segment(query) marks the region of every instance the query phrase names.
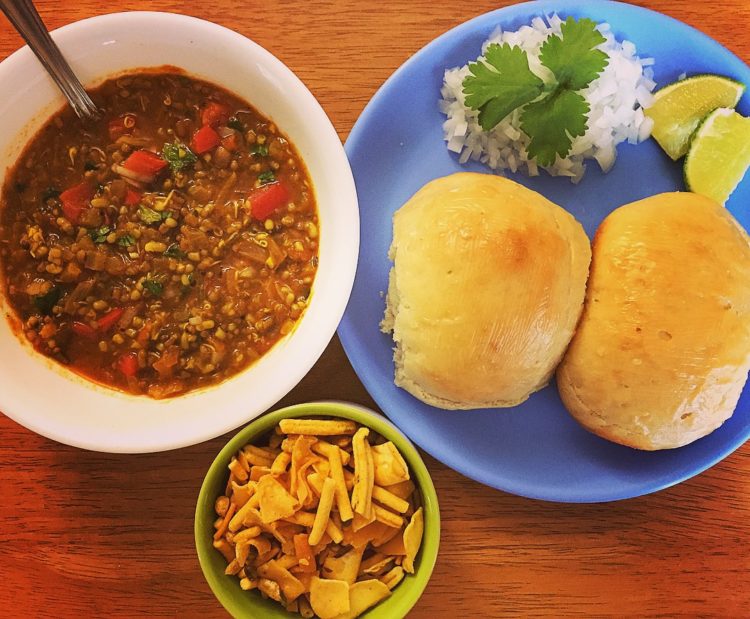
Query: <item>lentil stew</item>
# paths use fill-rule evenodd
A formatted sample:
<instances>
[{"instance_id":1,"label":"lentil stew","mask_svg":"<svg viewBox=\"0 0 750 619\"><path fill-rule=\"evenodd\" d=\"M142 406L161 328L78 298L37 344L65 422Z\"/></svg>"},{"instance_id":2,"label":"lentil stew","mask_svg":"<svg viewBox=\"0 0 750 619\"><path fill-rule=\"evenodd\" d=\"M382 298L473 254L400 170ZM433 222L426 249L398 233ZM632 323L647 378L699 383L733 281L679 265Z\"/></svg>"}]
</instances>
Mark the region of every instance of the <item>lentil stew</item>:
<instances>
[{"instance_id":1,"label":"lentil stew","mask_svg":"<svg viewBox=\"0 0 750 619\"><path fill-rule=\"evenodd\" d=\"M89 94L102 111L101 121L80 121L68 107L55 114L33 138L5 179L0 214L0 253L3 293L22 324L23 335L37 350L90 379L113 388L157 398L172 396L227 379L255 361L292 329L307 305L318 262L318 219L311 180L295 148L273 122L225 89L165 67L159 71L139 71L108 80Z\"/></svg>"}]
</instances>

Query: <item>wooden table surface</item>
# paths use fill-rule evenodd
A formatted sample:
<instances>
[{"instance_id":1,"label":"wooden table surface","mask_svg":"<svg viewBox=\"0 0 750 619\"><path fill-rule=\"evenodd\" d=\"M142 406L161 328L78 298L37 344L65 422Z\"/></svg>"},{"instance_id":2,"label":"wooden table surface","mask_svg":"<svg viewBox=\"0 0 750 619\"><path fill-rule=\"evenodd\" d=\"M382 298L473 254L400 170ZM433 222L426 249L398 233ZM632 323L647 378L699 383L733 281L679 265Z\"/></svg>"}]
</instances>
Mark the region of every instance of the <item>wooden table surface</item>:
<instances>
[{"instance_id":1,"label":"wooden table surface","mask_svg":"<svg viewBox=\"0 0 750 619\"><path fill-rule=\"evenodd\" d=\"M432 579L411 618L549 615L690 616L750 616L750 443L708 471L676 487L651 496L603 505L561 505L528 500L483 487L426 456L439 495L443 520L441 551ZM207 466L230 435L171 453L130 456L86 452L41 438L0 414L0 617L226 617L203 579L194 550L192 529L195 498ZM508 3L484 0L466 3L437 0L348 0L268 1L216 0L205 4L172 0L125 0L104 10L97 0L37 0L41 15L51 29L108 10L152 9L186 13L218 22L258 41L292 68L320 100L344 140L364 106L380 85L406 59L432 39L466 19ZM707 33L750 62L750 7L745 0L724 0L721 4L691 0L650 0L638 3L681 19ZM311 372L280 404L334 397L374 406L349 364L336 338ZM0 17L0 59L17 49L22 41Z\"/></svg>"}]
</instances>

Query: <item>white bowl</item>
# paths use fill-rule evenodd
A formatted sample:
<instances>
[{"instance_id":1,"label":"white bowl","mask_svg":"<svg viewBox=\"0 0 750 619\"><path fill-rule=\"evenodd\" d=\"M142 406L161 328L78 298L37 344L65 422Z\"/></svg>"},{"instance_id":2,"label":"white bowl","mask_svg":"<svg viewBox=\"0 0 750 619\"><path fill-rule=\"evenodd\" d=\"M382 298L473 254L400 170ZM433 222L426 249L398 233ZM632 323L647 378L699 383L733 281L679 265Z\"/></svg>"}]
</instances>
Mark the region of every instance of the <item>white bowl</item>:
<instances>
[{"instance_id":1,"label":"white bowl","mask_svg":"<svg viewBox=\"0 0 750 619\"><path fill-rule=\"evenodd\" d=\"M320 227L319 265L309 305L294 331L245 371L217 385L171 399L157 400L125 394L91 383L36 352L12 331L8 320L0 319L0 410L33 431L66 444L99 451L116 452L151 452L177 448L207 440L241 425L258 416L291 390L316 362L333 335L347 303L355 273L359 240L359 224L356 192L349 164L336 131L312 94L284 64L257 44L230 30L199 19L167 13L131 12L93 17L55 30L53 37L84 84L92 87L111 75L129 69L173 65L234 92L273 120L296 146L312 177L319 209ZM0 64L0 83L5 93L0 102L0 163L6 171L16 160L27 140L65 101L28 48L22 48ZM0 298L0 311L9 314L8 305Z\"/></svg>"}]
</instances>

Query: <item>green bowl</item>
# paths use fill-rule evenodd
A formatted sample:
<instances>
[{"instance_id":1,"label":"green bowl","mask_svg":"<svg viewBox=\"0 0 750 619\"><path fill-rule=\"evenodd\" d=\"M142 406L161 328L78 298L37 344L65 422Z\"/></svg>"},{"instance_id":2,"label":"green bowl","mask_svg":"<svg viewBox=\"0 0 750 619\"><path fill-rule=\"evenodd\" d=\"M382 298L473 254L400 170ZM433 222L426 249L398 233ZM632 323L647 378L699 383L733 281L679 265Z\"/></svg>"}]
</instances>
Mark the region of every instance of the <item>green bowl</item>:
<instances>
[{"instance_id":1,"label":"green bowl","mask_svg":"<svg viewBox=\"0 0 750 619\"><path fill-rule=\"evenodd\" d=\"M440 513L435 489L427 469L417 450L405 436L383 416L361 406L340 402L316 402L290 406L265 415L245 427L228 442L212 463L203 482L196 507L194 532L198 557L204 576L218 600L231 615L237 618L261 617L282 619L300 616L286 611L273 600L263 599L257 590L243 591L239 585L239 579L223 574L227 562L213 546L214 501L224 491L228 475L227 467L233 455L247 443L251 443L269 431L285 418L323 416L350 419L373 430L394 443L408 463L412 479L421 495L424 512L424 533L422 545L415 563L415 574L406 576L394 589L391 596L360 616L369 619L393 619L405 616L417 601L427 585L436 561L440 536Z\"/></svg>"}]
</instances>

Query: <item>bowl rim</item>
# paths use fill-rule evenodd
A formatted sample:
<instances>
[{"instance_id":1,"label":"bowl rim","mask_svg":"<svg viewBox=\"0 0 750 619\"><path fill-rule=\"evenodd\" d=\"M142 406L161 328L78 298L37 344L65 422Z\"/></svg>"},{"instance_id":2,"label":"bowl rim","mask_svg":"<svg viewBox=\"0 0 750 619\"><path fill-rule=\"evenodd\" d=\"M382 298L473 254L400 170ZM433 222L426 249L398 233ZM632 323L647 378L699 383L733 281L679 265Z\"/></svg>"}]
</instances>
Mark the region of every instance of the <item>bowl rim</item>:
<instances>
[{"instance_id":1,"label":"bowl rim","mask_svg":"<svg viewBox=\"0 0 750 619\"><path fill-rule=\"evenodd\" d=\"M383 617L404 617L420 598L430 579L436 562L440 543L441 523L438 498L431 476L418 450L404 434L383 415L359 404L335 400L323 400L291 405L265 414L244 427L227 442L208 467L197 498L194 516L194 535L196 549L201 570L215 597L232 616L241 617L246 609L224 594L223 587L228 582L223 574L217 574L210 565L210 553L216 552L210 544L210 537L204 527L199 524L201 512L205 510L212 513L215 500L209 479L228 464L232 457L241 447L274 427L281 419L304 417L336 417L353 420L377 432L394 443L407 462L413 480L421 496L424 513L424 532L414 575L409 575L397 586L397 590L406 583L411 583L402 598L394 601L393 607L388 606L389 598L359 616L369 618L371 612L378 609L386 612Z\"/></svg>"},{"instance_id":2,"label":"bowl rim","mask_svg":"<svg viewBox=\"0 0 750 619\"><path fill-rule=\"evenodd\" d=\"M337 232L327 244L341 247L329 250L326 270L326 301L316 300L315 284L310 304L292 332L269 351L275 366L279 360L287 359L291 351L279 352L310 319L311 311L316 306L314 325L303 328L304 352L297 361L289 364L279 378L253 397L256 403L251 414L219 416L213 423L203 423L193 417L177 431L165 431L164 424L137 429L130 422L105 420L94 426L86 414L70 425L59 416L47 420L40 416L40 401L53 402L54 395L40 395L55 391L54 387L27 395L32 389L18 385L12 389L0 389L0 410L7 416L36 433L62 443L85 449L114 453L140 453L164 451L196 444L227 432L260 415L295 387L321 356L332 339L350 296L356 270L359 241L359 218L356 189L350 167L339 136L321 104L295 73L272 53L244 35L213 22L176 13L152 11L127 11L103 14L69 23L53 31L52 35L62 48L74 53L77 42L105 38L124 23L136 33L126 40L126 45L137 44L138 26L179 28L193 39L220 41L230 49L240 50L271 74L278 74L285 96L302 99L317 127L313 134L320 135L321 153L328 154L327 165L331 167L330 178L318 175L313 180L320 207L320 180L329 187L335 175L338 185L335 212L341 215L335 227ZM127 418L127 410L145 406L176 419L179 415L166 411L180 401L194 410L200 405L218 405L233 410L242 410L239 385L220 395L213 394L254 368L257 362L225 381L172 398L159 400L119 392L55 367L53 371L67 386L64 392L100 403L109 401L123 410L112 414ZM17 80L19 71L34 63L34 72L44 73L28 47L23 45L0 63L0 78ZM117 71L100 70L94 62L93 77L85 81L97 84ZM41 365L49 360L26 349L34 366L50 371ZM212 81L233 92L238 89L217 75ZM0 383L11 380L0 370ZM118 423L126 427L126 434L114 428ZM341 243L337 242L343 229L347 238ZM191 75L191 62L181 68ZM3 314L12 312L4 301ZM11 329L9 318L2 316L9 325L1 327ZM267 115L274 115L272 110L260 110ZM10 144L16 138L10 137L4 144ZM324 195L335 196L328 188ZM318 272L315 283L322 281ZM16 134L23 135L22 127Z\"/></svg>"}]
</instances>

